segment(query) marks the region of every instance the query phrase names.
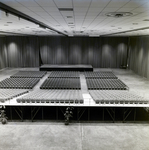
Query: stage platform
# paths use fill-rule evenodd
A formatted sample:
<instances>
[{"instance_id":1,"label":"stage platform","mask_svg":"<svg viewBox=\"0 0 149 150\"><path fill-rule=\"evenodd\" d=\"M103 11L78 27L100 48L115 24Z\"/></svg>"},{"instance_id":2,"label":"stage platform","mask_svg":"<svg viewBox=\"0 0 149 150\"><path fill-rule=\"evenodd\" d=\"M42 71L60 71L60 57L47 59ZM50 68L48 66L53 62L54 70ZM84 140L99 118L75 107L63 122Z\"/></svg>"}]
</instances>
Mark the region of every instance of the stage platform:
<instances>
[{"instance_id":1,"label":"stage platform","mask_svg":"<svg viewBox=\"0 0 149 150\"><path fill-rule=\"evenodd\" d=\"M45 64L41 66L40 66L39 70L42 71L93 71L93 67L90 65L82 65L84 64L76 65L55 65Z\"/></svg>"}]
</instances>

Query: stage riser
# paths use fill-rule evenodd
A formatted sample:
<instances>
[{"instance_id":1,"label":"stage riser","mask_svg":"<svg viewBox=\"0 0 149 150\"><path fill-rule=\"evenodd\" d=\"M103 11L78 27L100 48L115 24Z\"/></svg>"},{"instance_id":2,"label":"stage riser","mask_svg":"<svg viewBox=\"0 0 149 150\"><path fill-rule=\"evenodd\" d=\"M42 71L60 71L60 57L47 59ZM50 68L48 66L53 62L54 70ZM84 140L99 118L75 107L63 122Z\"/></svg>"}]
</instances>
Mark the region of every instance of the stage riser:
<instances>
[{"instance_id":1,"label":"stage riser","mask_svg":"<svg viewBox=\"0 0 149 150\"><path fill-rule=\"evenodd\" d=\"M149 120L149 114L143 109L145 108L127 108L107 107L101 108L103 107L98 108L94 107L74 107L73 113L73 117L71 120L75 122L79 122L83 121L88 122L92 122L96 121L103 122L128 122L126 121L135 122L148 122ZM27 121L25 120L33 121L37 121L37 120L42 122L43 120L52 121L64 121L64 115L66 108L67 107L49 107L45 106L37 107L39 106L33 107L29 106L21 107L11 106L7 106L6 109L6 114L8 118L8 121Z\"/></svg>"},{"instance_id":2,"label":"stage riser","mask_svg":"<svg viewBox=\"0 0 149 150\"><path fill-rule=\"evenodd\" d=\"M69 69L63 68L40 68L40 71L78 71L82 72L87 71L93 71L93 68L67 68Z\"/></svg>"},{"instance_id":3,"label":"stage riser","mask_svg":"<svg viewBox=\"0 0 149 150\"><path fill-rule=\"evenodd\" d=\"M90 65L51 65L46 64L39 67L40 72L41 71L82 71L80 72L87 71L93 71L93 67Z\"/></svg>"}]
</instances>

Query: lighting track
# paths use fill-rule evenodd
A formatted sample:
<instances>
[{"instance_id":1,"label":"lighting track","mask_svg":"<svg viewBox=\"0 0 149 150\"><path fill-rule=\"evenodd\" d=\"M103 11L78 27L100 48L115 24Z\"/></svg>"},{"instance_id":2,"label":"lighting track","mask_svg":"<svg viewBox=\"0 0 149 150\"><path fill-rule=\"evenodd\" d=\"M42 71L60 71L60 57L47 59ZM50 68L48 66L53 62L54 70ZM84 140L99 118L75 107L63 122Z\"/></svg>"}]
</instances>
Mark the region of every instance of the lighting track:
<instances>
[{"instance_id":1,"label":"lighting track","mask_svg":"<svg viewBox=\"0 0 149 150\"><path fill-rule=\"evenodd\" d=\"M15 9L4 4L0 2L0 10L2 10L6 12L7 13L9 13L18 17L34 23L39 25L40 26L51 30L58 33L59 34L61 34L66 36L68 35L64 33L56 30L53 28L37 20L21 12Z\"/></svg>"}]
</instances>

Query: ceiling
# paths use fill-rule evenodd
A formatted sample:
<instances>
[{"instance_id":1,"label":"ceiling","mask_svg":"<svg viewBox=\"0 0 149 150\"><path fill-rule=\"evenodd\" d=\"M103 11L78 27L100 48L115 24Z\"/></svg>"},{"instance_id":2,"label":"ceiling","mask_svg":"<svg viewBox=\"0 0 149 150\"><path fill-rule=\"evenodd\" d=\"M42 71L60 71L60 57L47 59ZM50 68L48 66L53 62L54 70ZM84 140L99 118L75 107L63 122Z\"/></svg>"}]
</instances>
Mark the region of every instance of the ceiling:
<instances>
[{"instance_id":1,"label":"ceiling","mask_svg":"<svg viewBox=\"0 0 149 150\"><path fill-rule=\"evenodd\" d=\"M149 0L0 0L0 2L12 8L40 22L49 27L50 28L43 28L39 27L39 24L32 22L26 20L19 16L10 13L0 9L0 35L39 35L37 36L44 35L57 35L80 36L132 36L149 35ZM132 14L129 16L125 16L121 17L120 15L115 17L107 16L107 14L112 12L119 14L126 12L130 12Z\"/></svg>"}]
</instances>

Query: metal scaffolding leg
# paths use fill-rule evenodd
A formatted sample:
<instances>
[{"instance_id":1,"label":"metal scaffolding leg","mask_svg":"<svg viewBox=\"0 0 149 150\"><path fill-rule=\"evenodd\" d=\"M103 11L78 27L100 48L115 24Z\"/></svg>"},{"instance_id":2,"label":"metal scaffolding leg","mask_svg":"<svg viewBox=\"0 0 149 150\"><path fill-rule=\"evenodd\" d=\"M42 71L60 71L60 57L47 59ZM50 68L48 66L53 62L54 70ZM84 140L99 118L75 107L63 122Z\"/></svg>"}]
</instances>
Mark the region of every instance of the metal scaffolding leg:
<instances>
[{"instance_id":1,"label":"metal scaffolding leg","mask_svg":"<svg viewBox=\"0 0 149 150\"><path fill-rule=\"evenodd\" d=\"M32 123L35 117L39 111L41 107L31 107L31 117Z\"/></svg>"},{"instance_id":2,"label":"metal scaffolding leg","mask_svg":"<svg viewBox=\"0 0 149 150\"><path fill-rule=\"evenodd\" d=\"M113 121L114 123L115 121L115 108L106 108L107 111Z\"/></svg>"},{"instance_id":3,"label":"metal scaffolding leg","mask_svg":"<svg viewBox=\"0 0 149 150\"><path fill-rule=\"evenodd\" d=\"M102 118L104 122L104 107L103 109L103 118Z\"/></svg>"},{"instance_id":4,"label":"metal scaffolding leg","mask_svg":"<svg viewBox=\"0 0 149 150\"><path fill-rule=\"evenodd\" d=\"M124 108L123 117L123 122L125 122L125 121L129 116L133 110L135 108ZM135 121L136 115L136 114L135 112L134 119Z\"/></svg>"},{"instance_id":5,"label":"metal scaffolding leg","mask_svg":"<svg viewBox=\"0 0 149 150\"><path fill-rule=\"evenodd\" d=\"M90 108L88 108L88 121L90 121Z\"/></svg>"},{"instance_id":6,"label":"metal scaffolding leg","mask_svg":"<svg viewBox=\"0 0 149 150\"><path fill-rule=\"evenodd\" d=\"M87 108L78 108L77 111L77 120L79 121L83 115Z\"/></svg>"},{"instance_id":7,"label":"metal scaffolding leg","mask_svg":"<svg viewBox=\"0 0 149 150\"><path fill-rule=\"evenodd\" d=\"M19 107L13 107L13 108L23 123L23 115L22 106L21 108Z\"/></svg>"}]
</instances>

